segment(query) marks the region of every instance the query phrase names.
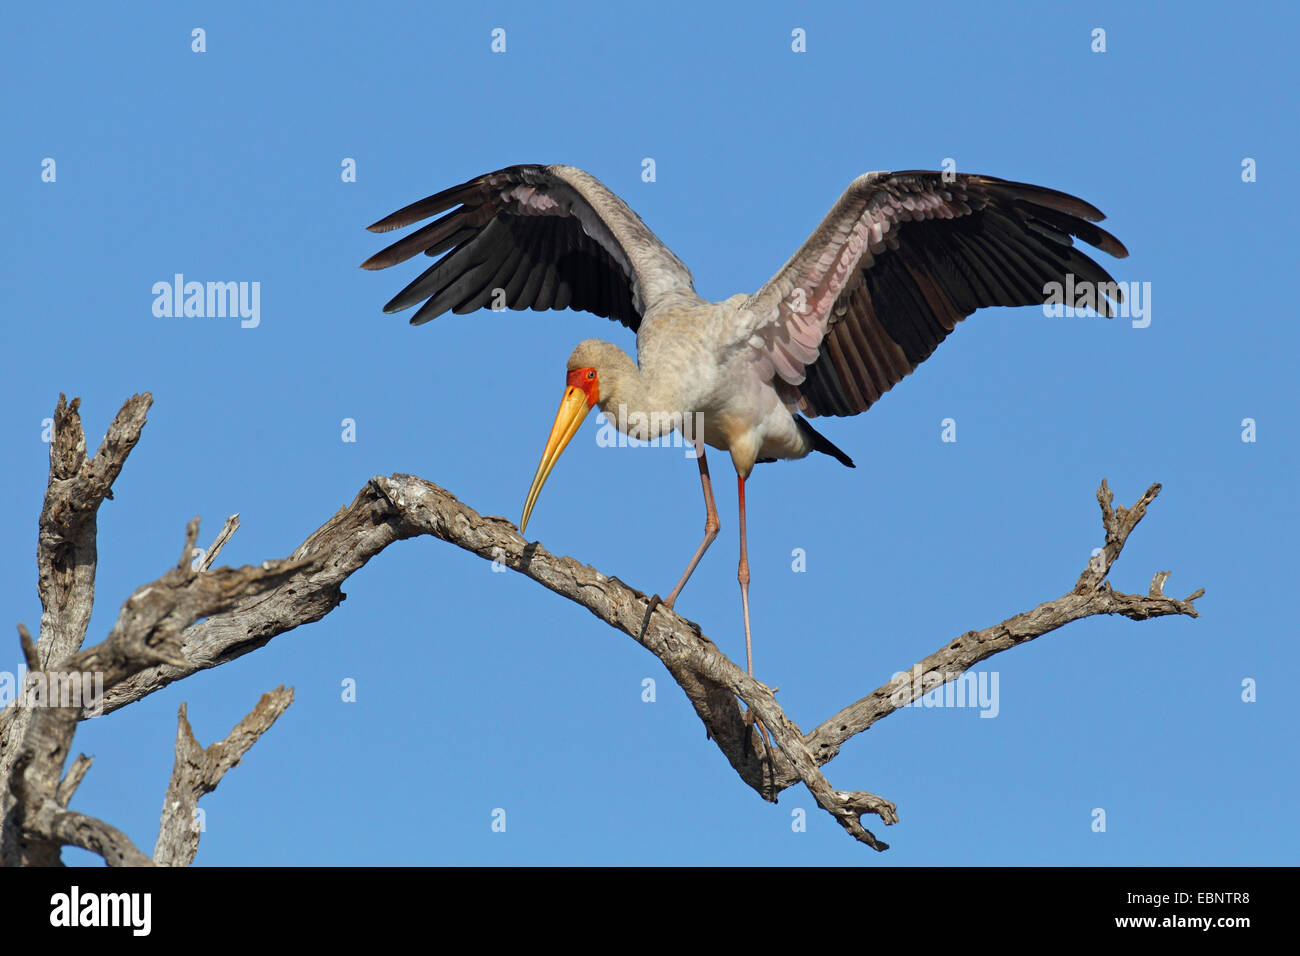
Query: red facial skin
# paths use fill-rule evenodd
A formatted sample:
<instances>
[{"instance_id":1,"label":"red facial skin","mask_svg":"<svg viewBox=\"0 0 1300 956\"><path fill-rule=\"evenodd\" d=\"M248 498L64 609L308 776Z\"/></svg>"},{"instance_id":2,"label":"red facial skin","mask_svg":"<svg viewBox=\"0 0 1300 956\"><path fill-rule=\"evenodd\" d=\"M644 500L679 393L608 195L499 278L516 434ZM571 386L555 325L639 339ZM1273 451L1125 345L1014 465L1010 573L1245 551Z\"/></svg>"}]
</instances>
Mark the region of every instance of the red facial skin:
<instances>
[{"instance_id":1,"label":"red facial skin","mask_svg":"<svg viewBox=\"0 0 1300 956\"><path fill-rule=\"evenodd\" d=\"M599 399L599 390L597 374L595 369L588 367L571 370L567 375L567 386L578 389L586 396L588 408L595 406Z\"/></svg>"}]
</instances>

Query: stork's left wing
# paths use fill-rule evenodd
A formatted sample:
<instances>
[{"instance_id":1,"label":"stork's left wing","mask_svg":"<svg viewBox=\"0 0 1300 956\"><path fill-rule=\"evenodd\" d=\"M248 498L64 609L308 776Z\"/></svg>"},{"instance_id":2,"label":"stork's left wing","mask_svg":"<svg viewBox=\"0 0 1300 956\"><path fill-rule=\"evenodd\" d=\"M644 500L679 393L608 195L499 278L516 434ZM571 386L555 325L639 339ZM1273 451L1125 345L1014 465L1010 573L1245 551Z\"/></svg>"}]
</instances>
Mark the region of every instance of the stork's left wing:
<instances>
[{"instance_id":1,"label":"stork's left wing","mask_svg":"<svg viewBox=\"0 0 1300 956\"><path fill-rule=\"evenodd\" d=\"M591 174L570 166L516 165L483 175L404 207L368 227L373 232L388 232L442 213L447 213L368 258L362 268L382 269L420 254L441 257L386 304L384 312L397 312L423 301L410 323L420 325L449 310L462 314L497 304L514 310L581 310L618 320L636 332L643 316L660 296L683 291L696 298L690 272L625 203Z\"/></svg>"},{"instance_id":2,"label":"stork's left wing","mask_svg":"<svg viewBox=\"0 0 1300 956\"><path fill-rule=\"evenodd\" d=\"M959 321L981 307L1041 304L1049 297L1044 287L1051 282L1094 282L1096 310L1108 316L1122 296L1107 271L1073 245L1072 235L1118 258L1128 255L1123 244L1092 222L1105 218L1094 206L1068 194L1041 187L972 174L909 171L868 173L854 181L793 258L745 304L748 321L736 331L732 347L753 349L755 361L771 369L772 379L787 402L809 416L858 414L924 361Z\"/></svg>"}]
</instances>

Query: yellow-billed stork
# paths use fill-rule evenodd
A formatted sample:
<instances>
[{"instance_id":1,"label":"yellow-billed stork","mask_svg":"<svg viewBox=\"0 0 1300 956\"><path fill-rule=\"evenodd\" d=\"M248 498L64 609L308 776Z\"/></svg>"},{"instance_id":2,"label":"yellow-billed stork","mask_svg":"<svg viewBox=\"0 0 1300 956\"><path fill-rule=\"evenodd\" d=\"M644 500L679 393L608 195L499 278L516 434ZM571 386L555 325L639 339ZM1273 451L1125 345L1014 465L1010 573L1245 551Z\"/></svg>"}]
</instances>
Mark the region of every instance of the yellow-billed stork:
<instances>
[{"instance_id":1,"label":"yellow-billed stork","mask_svg":"<svg viewBox=\"0 0 1300 956\"><path fill-rule=\"evenodd\" d=\"M637 362L618 346L592 338L579 343L568 359L565 394L524 505L521 532L556 461L592 407L598 406L627 435L652 441L678 431L696 447L706 512L704 537L665 603L670 609L720 528L703 446L729 451L738 479L741 590L748 672L753 675L744 486L756 463L825 452L851 468L852 460L808 423L807 417L854 415L864 411L927 358L958 322L981 307L1042 304L1052 283L1093 283L1097 311L1110 317L1121 295L1107 271L1073 245L1072 236L1118 258L1128 254L1121 242L1093 223L1105 217L1092 204L1056 190L980 175L918 171L866 173L854 180L796 254L758 292L709 303L695 292L690 271L620 198L587 172L565 165L517 165L480 176L407 206L367 227L382 233L447 213L365 260L363 269L383 269L421 253L440 258L385 305L388 314L423 303L410 321L418 326L450 310L462 315L490 305L518 310L575 309L618 320L636 333Z\"/></svg>"}]
</instances>

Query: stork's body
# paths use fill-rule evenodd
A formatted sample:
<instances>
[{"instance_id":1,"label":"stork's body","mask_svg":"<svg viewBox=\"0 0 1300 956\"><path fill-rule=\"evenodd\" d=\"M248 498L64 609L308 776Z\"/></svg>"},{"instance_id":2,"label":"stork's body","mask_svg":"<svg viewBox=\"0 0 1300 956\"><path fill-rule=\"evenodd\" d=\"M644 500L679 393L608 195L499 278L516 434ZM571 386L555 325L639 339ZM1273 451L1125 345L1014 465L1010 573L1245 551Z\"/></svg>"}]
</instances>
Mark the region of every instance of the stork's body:
<instances>
[{"instance_id":1,"label":"stork's body","mask_svg":"<svg viewBox=\"0 0 1300 956\"><path fill-rule=\"evenodd\" d=\"M806 421L809 416L860 414L928 357L959 321L981 307L1041 304L1054 281L1116 285L1104 268L1074 247L1071 235L1120 258L1128 253L1120 242L1092 222L1105 218L1091 204L1054 190L982 176L933 172L869 173L855 180L796 254L757 293L709 303L696 294L690 272L623 201L586 172L567 166L514 166L476 178L406 207L369 227L388 231L452 210L367 260L365 268L386 268L421 252L441 258L386 305L388 313L423 302L411 324L421 324L448 310L470 313L489 304L517 309L577 309L616 319L636 332L637 361L616 345L589 338L569 356L565 395L525 504L521 531L555 462L591 408L599 406L626 435L649 440L677 430L696 445L706 511L705 536L665 604L671 607L719 529L704 445L729 452L738 477L741 587L748 663L752 675L744 489L756 463L824 452L852 468L852 461ZM1111 316L1111 303L1098 296L1098 311Z\"/></svg>"},{"instance_id":2,"label":"stork's body","mask_svg":"<svg viewBox=\"0 0 1300 956\"><path fill-rule=\"evenodd\" d=\"M730 453L738 475L748 478L757 460L799 459L814 450L810 434L799 427L796 416L782 401L771 381L764 381L754 363L739 353L719 365L718 356L728 348L727 332L742 322L743 294L720 302L708 302L694 295L678 297L645 315L637 336L637 362L616 346L593 339L580 344L570 360L570 368L605 366L616 374L601 374L602 389L597 403L616 427L633 437L647 440L665 437L676 429L689 441L698 437L708 446Z\"/></svg>"}]
</instances>

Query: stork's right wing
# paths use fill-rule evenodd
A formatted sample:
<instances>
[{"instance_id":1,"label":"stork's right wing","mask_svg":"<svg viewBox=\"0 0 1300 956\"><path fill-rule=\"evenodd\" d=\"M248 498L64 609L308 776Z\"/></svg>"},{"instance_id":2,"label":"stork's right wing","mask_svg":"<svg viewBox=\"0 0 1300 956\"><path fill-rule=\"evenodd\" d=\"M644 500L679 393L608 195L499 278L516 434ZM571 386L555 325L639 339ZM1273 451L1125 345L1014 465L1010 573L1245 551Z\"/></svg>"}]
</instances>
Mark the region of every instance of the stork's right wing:
<instances>
[{"instance_id":1,"label":"stork's right wing","mask_svg":"<svg viewBox=\"0 0 1300 956\"><path fill-rule=\"evenodd\" d=\"M869 173L853 182L810 237L783 268L744 304L748 322L735 330L733 348L749 347L788 403L807 415L854 415L866 409L928 357L960 320L982 307L1043 304L1049 283L1091 283L1096 311L1109 317L1122 292L1104 268L1073 245L1072 236L1119 258L1128 254L1121 242L1093 222L1105 218L1092 204L1052 189L980 175L909 171Z\"/></svg>"},{"instance_id":2,"label":"stork's right wing","mask_svg":"<svg viewBox=\"0 0 1300 956\"><path fill-rule=\"evenodd\" d=\"M381 269L404 261L419 253L442 257L383 307L386 313L398 312L424 300L410 324L422 324L449 310L462 315L493 304L499 296L503 306L518 310L576 309L615 319L636 331L644 314L658 297L679 288L694 293L691 273L624 202L592 175L570 166L517 165L480 176L405 207L368 227L373 232L388 232L452 209L449 213L366 259L362 268Z\"/></svg>"}]
</instances>

